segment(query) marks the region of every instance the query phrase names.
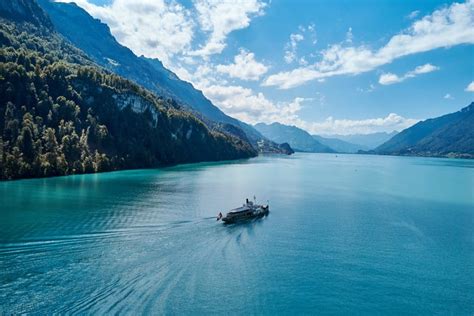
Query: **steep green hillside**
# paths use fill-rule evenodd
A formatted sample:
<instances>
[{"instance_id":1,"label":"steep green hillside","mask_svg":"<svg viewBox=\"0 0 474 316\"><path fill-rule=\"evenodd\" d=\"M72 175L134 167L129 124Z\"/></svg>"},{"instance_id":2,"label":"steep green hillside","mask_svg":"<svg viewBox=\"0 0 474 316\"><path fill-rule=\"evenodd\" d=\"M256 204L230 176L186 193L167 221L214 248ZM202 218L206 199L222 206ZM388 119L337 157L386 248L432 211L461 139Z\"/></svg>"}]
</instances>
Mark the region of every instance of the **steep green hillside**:
<instances>
[{"instance_id":1,"label":"steep green hillside","mask_svg":"<svg viewBox=\"0 0 474 316\"><path fill-rule=\"evenodd\" d=\"M51 27L51 23L44 23L44 12L32 1L15 0L12 6L16 14L1 7L0 28L0 179L50 176L133 168L151 167L173 163L243 158L256 155L255 150L247 143L235 137L212 130L191 114L176 107L174 102L161 99L133 83L99 68L80 51L63 40Z\"/></svg>"},{"instance_id":2,"label":"steep green hillside","mask_svg":"<svg viewBox=\"0 0 474 316\"><path fill-rule=\"evenodd\" d=\"M433 156L474 158L474 101L470 105L457 112L449 114L436 118L430 119L420 122L409 128L404 130L388 141L375 149L375 152L381 154L406 155Z\"/></svg>"},{"instance_id":3,"label":"steep green hillside","mask_svg":"<svg viewBox=\"0 0 474 316\"><path fill-rule=\"evenodd\" d=\"M182 80L169 70L165 68L160 60L136 56L131 50L117 42L112 35L108 26L91 16L84 10L73 3L61 3L48 0L39 0L40 4L48 13L58 31L92 58L96 63L109 70L132 81L161 96L174 99L181 105L192 111L211 128L220 129L223 124L231 124L245 132L245 140L249 140L254 146L264 137L251 126L227 115L214 105L204 96L202 92L194 88L192 84ZM241 131L234 135L239 137Z\"/></svg>"},{"instance_id":4,"label":"steep green hillside","mask_svg":"<svg viewBox=\"0 0 474 316\"><path fill-rule=\"evenodd\" d=\"M32 24L36 26L40 26L45 29L52 30L53 28L51 21L44 11L40 10L36 1L28 0L2 0L0 3L0 16L7 17L9 20L17 22L27 22Z\"/></svg>"}]
</instances>

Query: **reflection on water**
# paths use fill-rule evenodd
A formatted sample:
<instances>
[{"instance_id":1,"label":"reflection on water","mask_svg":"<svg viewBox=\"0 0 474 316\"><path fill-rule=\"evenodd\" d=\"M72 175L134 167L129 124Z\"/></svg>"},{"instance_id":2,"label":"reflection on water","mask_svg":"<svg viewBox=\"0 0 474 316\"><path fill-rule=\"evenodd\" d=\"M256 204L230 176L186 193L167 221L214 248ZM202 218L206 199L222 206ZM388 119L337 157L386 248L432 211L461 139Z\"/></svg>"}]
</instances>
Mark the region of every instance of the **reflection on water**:
<instances>
[{"instance_id":1,"label":"reflection on water","mask_svg":"<svg viewBox=\"0 0 474 316\"><path fill-rule=\"evenodd\" d=\"M298 314L319 311L330 313L366 313L389 312L470 314L474 308L474 246L472 241L474 168L473 161L350 155L299 154L289 157L266 157L229 163L195 164L156 170L142 170L0 183L1 210L0 215L0 313L174 313L197 314L221 313L258 314ZM263 200L270 199L271 211L268 217L242 224L226 226L214 219L217 213L240 205L245 198L255 195Z\"/></svg>"}]
</instances>

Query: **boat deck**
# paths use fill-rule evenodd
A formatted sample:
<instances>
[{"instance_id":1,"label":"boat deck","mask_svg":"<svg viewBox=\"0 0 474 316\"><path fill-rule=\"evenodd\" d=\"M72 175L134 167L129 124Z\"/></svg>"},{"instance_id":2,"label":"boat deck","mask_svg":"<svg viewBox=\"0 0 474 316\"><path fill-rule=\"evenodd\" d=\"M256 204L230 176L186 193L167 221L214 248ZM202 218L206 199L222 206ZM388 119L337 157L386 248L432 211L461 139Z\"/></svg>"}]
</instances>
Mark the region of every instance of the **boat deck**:
<instances>
[{"instance_id":1,"label":"boat deck","mask_svg":"<svg viewBox=\"0 0 474 316\"><path fill-rule=\"evenodd\" d=\"M252 209L251 208L247 206L244 206L230 210L228 214L235 214L248 211Z\"/></svg>"}]
</instances>

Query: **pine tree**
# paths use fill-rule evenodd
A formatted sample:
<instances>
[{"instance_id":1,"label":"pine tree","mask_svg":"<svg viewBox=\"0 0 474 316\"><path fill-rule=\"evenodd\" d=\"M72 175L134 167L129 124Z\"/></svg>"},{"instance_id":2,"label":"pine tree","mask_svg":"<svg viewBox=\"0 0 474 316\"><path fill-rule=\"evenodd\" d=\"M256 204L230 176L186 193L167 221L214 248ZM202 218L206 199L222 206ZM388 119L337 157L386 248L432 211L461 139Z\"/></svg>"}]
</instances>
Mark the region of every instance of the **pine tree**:
<instances>
[{"instance_id":1,"label":"pine tree","mask_svg":"<svg viewBox=\"0 0 474 316\"><path fill-rule=\"evenodd\" d=\"M20 150L23 154L24 159L26 164L31 165L36 155L34 140L34 130L35 130L34 126L33 119L30 113L26 113L23 118L22 128L19 136L17 141L17 145Z\"/></svg>"}]
</instances>

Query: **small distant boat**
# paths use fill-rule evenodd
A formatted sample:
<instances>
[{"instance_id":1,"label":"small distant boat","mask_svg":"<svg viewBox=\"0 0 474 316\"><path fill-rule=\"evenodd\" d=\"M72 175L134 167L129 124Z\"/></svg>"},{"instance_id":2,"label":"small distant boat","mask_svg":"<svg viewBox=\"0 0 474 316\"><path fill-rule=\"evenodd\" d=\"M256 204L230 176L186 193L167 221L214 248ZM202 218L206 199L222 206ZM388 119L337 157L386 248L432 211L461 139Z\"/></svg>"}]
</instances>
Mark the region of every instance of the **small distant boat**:
<instances>
[{"instance_id":1,"label":"small distant boat","mask_svg":"<svg viewBox=\"0 0 474 316\"><path fill-rule=\"evenodd\" d=\"M257 204L254 196L254 202L250 201L246 198L246 203L241 207L230 210L224 217L221 212L217 217L217 220L222 220L225 224L229 224L248 220L261 217L268 215L269 211L269 204L263 205Z\"/></svg>"}]
</instances>

